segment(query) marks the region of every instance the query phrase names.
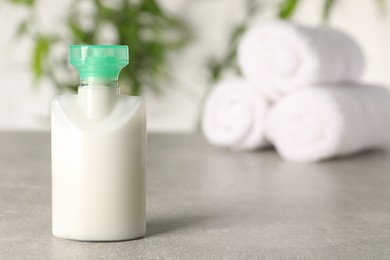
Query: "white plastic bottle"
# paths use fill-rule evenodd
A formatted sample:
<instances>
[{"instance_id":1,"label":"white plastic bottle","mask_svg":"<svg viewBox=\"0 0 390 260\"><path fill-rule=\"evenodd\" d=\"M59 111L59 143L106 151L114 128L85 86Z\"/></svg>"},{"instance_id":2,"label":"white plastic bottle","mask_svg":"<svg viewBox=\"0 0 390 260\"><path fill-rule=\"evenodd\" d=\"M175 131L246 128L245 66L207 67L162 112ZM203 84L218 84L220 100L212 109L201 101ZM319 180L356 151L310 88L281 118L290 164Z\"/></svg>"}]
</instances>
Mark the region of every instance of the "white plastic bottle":
<instances>
[{"instance_id":1,"label":"white plastic bottle","mask_svg":"<svg viewBox=\"0 0 390 260\"><path fill-rule=\"evenodd\" d=\"M63 95L55 97L52 103L51 119L52 143L52 204L53 234L58 237L69 239L89 241L110 241L134 239L145 235L145 166L146 144L146 119L145 104L142 98L138 97L119 95L118 76L121 69L128 64L128 46L99 46L75 45L70 47L70 63L79 71L81 83L77 95Z\"/></svg>"}]
</instances>

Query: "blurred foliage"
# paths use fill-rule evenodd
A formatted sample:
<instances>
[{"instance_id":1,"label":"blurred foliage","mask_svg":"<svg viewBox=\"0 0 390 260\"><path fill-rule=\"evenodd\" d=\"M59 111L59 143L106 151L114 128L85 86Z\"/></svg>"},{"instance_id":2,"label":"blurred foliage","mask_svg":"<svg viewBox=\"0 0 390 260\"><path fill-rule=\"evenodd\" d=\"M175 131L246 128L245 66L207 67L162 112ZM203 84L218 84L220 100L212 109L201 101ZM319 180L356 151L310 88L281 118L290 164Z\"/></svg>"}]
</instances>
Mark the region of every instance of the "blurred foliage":
<instances>
[{"instance_id":1,"label":"blurred foliage","mask_svg":"<svg viewBox=\"0 0 390 260\"><path fill-rule=\"evenodd\" d=\"M226 53L220 58L212 57L208 60L207 67L210 74L209 77L209 81L212 83L219 81L224 73L228 70L232 70L239 74L239 69L236 62L237 48L238 43L243 33L245 32L253 18L257 15L260 8L260 0L246 0L246 5L244 19L241 23L233 27L231 31L229 36L228 47Z\"/></svg>"},{"instance_id":2,"label":"blurred foliage","mask_svg":"<svg viewBox=\"0 0 390 260\"><path fill-rule=\"evenodd\" d=\"M281 1L279 5L278 16L279 18L284 19L289 18L292 14L296 8L297 4L298 4L299 0L284 0L286 1Z\"/></svg>"},{"instance_id":3,"label":"blurred foliage","mask_svg":"<svg viewBox=\"0 0 390 260\"><path fill-rule=\"evenodd\" d=\"M110 1L98 0L70 0L70 8L64 12L63 30L48 32L43 29L39 19L38 0L6 0L10 3L28 7L28 15L20 23L16 32L16 37L26 37L33 40L34 45L31 52L31 68L36 84L45 77L60 90L76 90L78 85L77 79L67 76L61 78L58 72L64 72L70 75L74 74L68 64L67 51L60 54L55 54L55 50L60 46L65 47L72 44L113 44L128 45L130 52L130 63L121 71L120 80L125 82L122 86L127 86L128 94L140 95L145 88L149 88L155 91L160 91L161 80L169 79L169 74L167 70L167 54L172 51L178 50L188 42L190 38L189 30L183 21L169 14L161 8L156 0L131 1L127 0ZM107 42L98 34L106 25L114 36L114 40ZM89 10L85 11L86 3Z\"/></svg>"},{"instance_id":4,"label":"blurred foliage","mask_svg":"<svg viewBox=\"0 0 390 260\"><path fill-rule=\"evenodd\" d=\"M282 0L280 3L278 17L282 19L288 19L293 15L297 8L298 4L299 3L303 1L297 0ZM323 1L322 14L322 18L324 21L328 20L334 5L337 0L325 0Z\"/></svg>"},{"instance_id":5,"label":"blurred foliage","mask_svg":"<svg viewBox=\"0 0 390 260\"><path fill-rule=\"evenodd\" d=\"M333 7L336 0L326 0L324 3L323 9L322 16L324 20L328 20L331 13Z\"/></svg>"},{"instance_id":6,"label":"blurred foliage","mask_svg":"<svg viewBox=\"0 0 390 260\"><path fill-rule=\"evenodd\" d=\"M158 92L162 91L160 81L170 79L167 67L167 54L183 47L192 39L188 28L183 21L169 14L161 8L157 0L70 0L70 8L65 11L63 26L66 31L60 30L49 33L42 28L37 7L39 0L2 0L16 5L27 7L28 15L20 23L16 31L16 37L26 37L33 40L34 44L31 53L31 68L36 83L45 78L60 90L77 90L77 80L68 75L75 75L68 64L66 51L59 55L54 54L57 46L66 46L72 44L107 44L100 36L101 27L109 25L109 30L116 35L115 40L107 43L128 45L130 50L130 62L121 73L120 79L128 89L128 94L139 95L147 88ZM240 74L236 59L236 51L239 40L248 27L261 11L265 1L259 0L244 0L245 4L245 14L243 20L231 28L226 50L222 55L209 57L206 64L209 74L209 86L220 80L224 74L231 73ZM291 19L304 0L275 0L275 15L281 19ZM335 7L340 0L322 0L322 7L319 13L325 23L329 20ZM384 13L386 9L386 0L366 0L376 3L380 11ZM82 6L87 3L94 12L86 16ZM66 72L65 78L60 76L57 72ZM89 25L85 25L86 19Z\"/></svg>"}]
</instances>

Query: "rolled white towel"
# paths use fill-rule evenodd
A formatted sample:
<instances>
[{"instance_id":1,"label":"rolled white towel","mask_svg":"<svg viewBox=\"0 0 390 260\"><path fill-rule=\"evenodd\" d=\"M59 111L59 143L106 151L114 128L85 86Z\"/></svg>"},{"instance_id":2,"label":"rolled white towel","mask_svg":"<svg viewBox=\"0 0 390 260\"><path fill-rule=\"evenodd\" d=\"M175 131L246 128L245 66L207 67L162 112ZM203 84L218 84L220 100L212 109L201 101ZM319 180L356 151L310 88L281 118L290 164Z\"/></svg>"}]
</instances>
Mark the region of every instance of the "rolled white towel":
<instances>
[{"instance_id":1,"label":"rolled white towel","mask_svg":"<svg viewBox=\"0 0 390 260\"><path fill-rule=\"evenodd\" d=\"M213 88L207 97L203 111L202 120L202 129L205 137L211 144L224 147L229 147L235 150L251 150L263 147L269 145L264 136L265 118L268 107L268 103L264 96L257 92L256 88L249 83L241 79L235 78L228 80L222 81Z\"/></svg>"},{"instance_id":2,"label":"rolled white towel","mask_svg":"<svg viewBox=\"0 0 390 260\"><path fill-rule=\"evenodd\" d=\"M373 86L356 84L347 86L320 86L316 88L307 88L282 98L270 111L267 121L266 132L268 137L283 158L290 161L307 162L313 162L333 157L353 154L363 150L374 148L384 148L390 140L390 92L384 88Z\"/></svg>"},{"instance_id":3,"label":"rolled white towel","mask_svg":"<svg viewBox=\"0 0 390 260\"><path fill-rule=\"evenodd\" d=\"M244 77L257 83L258 87L263 87L263 91L273 99L300 87L321 83L355 82L359 79L364 69L365 61L362 51L354 40L344 33L328 27L311 28L289 22L279 21L270 21L253 26L243 36L238 47L238 62Z\"/></svg>"}]
</instances>

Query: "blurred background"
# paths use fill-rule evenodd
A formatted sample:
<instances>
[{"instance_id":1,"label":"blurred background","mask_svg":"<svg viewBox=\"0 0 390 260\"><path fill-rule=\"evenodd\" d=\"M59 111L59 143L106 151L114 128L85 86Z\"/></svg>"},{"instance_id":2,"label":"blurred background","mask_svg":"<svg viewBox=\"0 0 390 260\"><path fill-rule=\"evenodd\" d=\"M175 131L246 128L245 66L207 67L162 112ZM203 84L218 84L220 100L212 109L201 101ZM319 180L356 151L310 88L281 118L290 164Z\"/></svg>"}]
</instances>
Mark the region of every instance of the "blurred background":
<instances>
[{"instance_id":1,"label":"blurred background","mask_svg":"<svg viewBox=\"0 0 390 260\"><path fill-rule=\"evenodd\" d=\"M363 79L390 87L390 24L386 9L390 2L378 0L299 0L280 1L275 0L147 0L143 1L101 0L0 0L0 51L0 130L49 130L50 99L55 95L74 91L77 86L77 74L67 66L67 45L72 44L129 44L131 55L130 65L121 74L122 93L142 95L146 98L148 107L148 131L173 132L185 132L196 131L203 100L209 88L224 75L236 73L235 56L235 44L247 26L258 21L280 17L310 25L326 23L346 31L359 42L365 53L368 64Z\"/></svg>"}]
</instances>

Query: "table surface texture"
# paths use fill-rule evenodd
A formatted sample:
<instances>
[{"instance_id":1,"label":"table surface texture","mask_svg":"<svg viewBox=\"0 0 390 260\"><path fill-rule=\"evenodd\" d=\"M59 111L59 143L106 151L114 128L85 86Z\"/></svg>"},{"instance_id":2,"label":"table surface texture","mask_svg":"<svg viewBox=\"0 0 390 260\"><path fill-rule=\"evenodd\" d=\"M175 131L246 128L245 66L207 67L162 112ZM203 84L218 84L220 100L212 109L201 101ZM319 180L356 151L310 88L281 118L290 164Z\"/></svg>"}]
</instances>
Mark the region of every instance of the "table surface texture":
<instances>
[{"instance_id":1,"label":"table surface texture","mask_svg":"<svg viewBox=\"0 0 390 260\"><path fill-rule=\"evenodd\" d=\"M199 134L150 134L148 138L147 179L147 236L134 241L96 243L65 240L54 237L51 233L51 187L50 134L37 132L1 132L0 137L0 259L390 259L390 154L382 151L372 151L344 159L328 161L317 164L301 164L285 162L272 150L248 153L235 152L210 146Z\"/></svg>"}]
</instances>

